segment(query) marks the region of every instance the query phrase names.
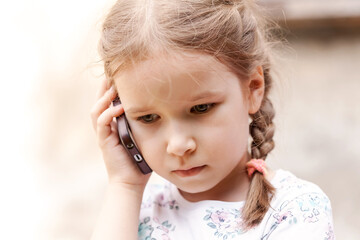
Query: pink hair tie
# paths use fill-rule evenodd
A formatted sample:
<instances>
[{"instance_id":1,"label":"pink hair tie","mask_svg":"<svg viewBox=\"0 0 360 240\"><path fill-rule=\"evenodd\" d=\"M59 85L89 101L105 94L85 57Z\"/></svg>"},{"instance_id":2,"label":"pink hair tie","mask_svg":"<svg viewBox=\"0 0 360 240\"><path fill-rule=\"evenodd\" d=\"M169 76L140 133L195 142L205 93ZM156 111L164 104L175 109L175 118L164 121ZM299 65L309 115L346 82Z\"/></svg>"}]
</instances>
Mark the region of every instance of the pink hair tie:
<instances>
[{"instance_id":1,"label":"pink hair tie","mask_svg":"<svg viewBox=\"0 0 360 240\"><path fill-rule=\"evenodd\" d=\"M251 178L254 172L257 171L261 173L265 176L267 175L266 165L264 160L260 159L251 159L250 161L246 163L246 164L248 175Z\"/></svg>"}]
</instances>

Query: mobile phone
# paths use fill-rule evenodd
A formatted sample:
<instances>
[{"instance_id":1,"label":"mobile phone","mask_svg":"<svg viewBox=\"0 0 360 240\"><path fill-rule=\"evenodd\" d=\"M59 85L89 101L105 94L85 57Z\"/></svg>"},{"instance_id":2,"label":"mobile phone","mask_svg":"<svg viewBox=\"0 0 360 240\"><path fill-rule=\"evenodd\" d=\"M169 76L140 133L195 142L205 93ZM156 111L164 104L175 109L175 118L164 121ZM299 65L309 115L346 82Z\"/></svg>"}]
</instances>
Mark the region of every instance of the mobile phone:
<instances>
[{"instance_id":1,"label":"mobile phone","mask_svg":"<svg viewBox=\"0 0 360 240\"><path fill-rule=\"evenodd\" d=\"M133 159L136 164L140 170L143 174L147 174L152 172L152 170L148 165L145 160L137 146L133 138L131 131L131 129L126 118L125 113L123 113L123 114L117 117L116 117L118 132L119 138L122 144L129 155L131 159ZM115 97L117 98L113 101L113 106L115 106L121 104L119 97Z\"/></svg>"}]
</instances>

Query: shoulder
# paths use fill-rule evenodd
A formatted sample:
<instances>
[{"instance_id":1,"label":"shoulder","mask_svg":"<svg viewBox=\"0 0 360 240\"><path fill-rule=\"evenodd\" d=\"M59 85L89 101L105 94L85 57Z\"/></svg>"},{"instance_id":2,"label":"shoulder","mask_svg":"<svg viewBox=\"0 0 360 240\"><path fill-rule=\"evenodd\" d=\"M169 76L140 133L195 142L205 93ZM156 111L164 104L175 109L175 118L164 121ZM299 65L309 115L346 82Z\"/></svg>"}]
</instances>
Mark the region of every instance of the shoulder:
<instances>
[{"instance_id":1,"label":"shoulder","mask_svg":"<svg viewBox=\"0 0 360 240\"><path fill-rule=\"evenodd\" d=\"M282 170L278 170L277 175L274 180L273 184L276 189L276 194L272 202L273 206L279 212L287 211L291 210L294 214L296 213L299 217L299 221L301 220L305 222L316 222L318 214L316 213L327 215L325 216L331 218L331 204L329 199L326 194L322 191L320 187L315 184L305 180L298 178L290 172ZM299 215L303 218L301 219Z\"/></svg>"},{"instance_id":2,"label":"shoulder","mask_svg":"<svg viewBox=\"0 0 360 240\"><path fill-rule=\"evenodd\" d=\"M320 187L313 183L299 178L295 176L295 175L288 171L283 170L279 170L278 169L274 178L271 182L276 189L276 199L279 199L295 197L305 194L313 194L318 195L328 200L326 195L320 188Z\"/></svg>"},{"instance_id":3,"label":"shoulder","mask_svg":"<svg viewBox=\"0 0 360 240\"><path fill-rule=\"evenodd\" d=\"M276 194L271 203L271 209L267 217L268 224L266 233L268 237L263 239L282 239L282 237L294 237L296 240L300 235L302 239L334 239L332 215L331 204L329 199L325 193L315 184L298 178L291 173L283 170L278 170L276 175L272 182L276 190Z\"/></svg>"}]
</instances>

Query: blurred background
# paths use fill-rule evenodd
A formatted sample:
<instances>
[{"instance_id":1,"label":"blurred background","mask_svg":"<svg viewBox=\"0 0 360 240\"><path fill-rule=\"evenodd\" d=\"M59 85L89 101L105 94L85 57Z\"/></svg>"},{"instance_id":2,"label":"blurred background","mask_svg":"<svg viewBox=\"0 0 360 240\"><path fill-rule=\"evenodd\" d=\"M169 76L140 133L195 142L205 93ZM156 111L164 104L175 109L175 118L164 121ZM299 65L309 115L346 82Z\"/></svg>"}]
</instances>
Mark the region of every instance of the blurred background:
<instances>
[{"instance_id":1,"label":"blurred background","mask_svg":"<svg viewBox=\"0 0 360 240\"><path fill-rule=\"evenodd\" d=\"M115 0L84 1L19 0L3 2L0 11L1 109L1 143L2 165L0 172L1 197L0 201L1 223L0 239L70 239L89 239L102 203L107 181L106 172L91 124L89 112L94 103L97 89L102 78L102 66L97 54L97 45L101 24L105 13ZM280 34L287 42L280 54L282 62L279 68L284 79L274 86L273 98L277 111L276 121L277 129L275 140L277 146L267 161L274 168L281 168L289 170L299 177L317 183L331 199L333 210L336 239L360 239L360 211L358 205L360 201L360 103L360 0L302 0L262 0L263 4L269 9L270 15L284 29Z\"/></svg>"}]
</instances>

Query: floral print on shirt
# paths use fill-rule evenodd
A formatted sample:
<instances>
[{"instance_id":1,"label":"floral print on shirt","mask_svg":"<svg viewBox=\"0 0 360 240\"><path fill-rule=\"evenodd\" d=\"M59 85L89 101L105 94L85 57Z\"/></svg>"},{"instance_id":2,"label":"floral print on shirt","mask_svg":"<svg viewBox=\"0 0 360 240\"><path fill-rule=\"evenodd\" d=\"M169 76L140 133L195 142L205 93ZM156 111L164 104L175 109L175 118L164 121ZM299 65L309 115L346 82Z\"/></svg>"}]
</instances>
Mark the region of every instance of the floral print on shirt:
<instances>
[{"instance_id":1,"label":"floral print on shirt","mask_svg":"<svg viewBox=\"0 0 360 240\"><path fill-rule=\"evenodd\" d=\"M158 218L154 218L152 219L149 217L145 217L140 223L138 229L138 239L143 240L156 240L158 239L153 237L154 230L158 231L157 232L157 235L161 235L161 240L170 240L169 233L175 230L175 226L167 221L165 221L161 222Z\"/></svg>"},{"instance_id":2,"label":"floral print on shirt","mask_svg":"<svg viewBox=\"0 0 360 240\"><path fill-rule=\"evenodd\" d=\"M241 227L242 221L240 217L240 209L223 209L225 208L217 209L213 207L206 210L207 213L203 219L209 227L213 229L214 234L213 234L216 238L221 239L229 239L234 238L244 232Z\"/></svg>"},{"instance_id":3,"label":"floral print on shirt","mask_svg":"<svg viewBox=\"0 0 360 240\"><path fill-rule=\"evenodd\" d=\"M302 239L314 238L324 240L335 240L332 220L331 205L329 200L319 187L314 184L298 179L290 173L284 171L280 171L277 179L273 182L277 192L268 211L260 224L254 228L248 229L243 226L243 222L241 216L242 207L243 203L237 202L229 204L218 201L206 201L195 204L184 202L166 185L161 188L150 188L150 194L144 195L142 206L142 213L140 218L138 235L140 240L201 239L224 240L234 239L260 239L264 240L283 239L296 239L302 235ZM177 187L169 184L174 189Z\"/></svg>"},{"instance_id":4,"label":"floral print on shirt","mask_svg":"<svg viewBox=\"0 0 360 240\"><path fill-rule=\"evenodd\" d=\"M138 239L143 240L160 240L160 239L153 236L154 230L155 230L157 236L161 235L161 239L162 240L170 240L169 234L175 230L176 226L167 220L163 221L156 217L150 218L152 217L148 216L140 220L138 231ZM169 200L165 198L163 194L158 194L155 199L150 198L143 202L141 208L152 208L155 206L162 208L165 208L171 210L179 210L178 203L174 200Z\"/></svg>"},{"instance_id":5,"label":"floral print on shirt","mask_svg":"<svg viewBox=\"0 0 360 240\"><path fill-rule=\"evenodd\" d=\"M275 209L275 212L270 215L270 217L276 220L271 226L270 230L263 235L262 240L268 239L276 229L280 226L285 227L284 225L306 224L313 224L327 219L331 219L331 212L329 199L325 195L315 192L313 193L305 193L291 200L286 201L282 203L278 209ZM332 228L332 224L328 221L328 227L326 232L324 232L324 240L334 240L334 233Z\"/></svg>"}]
</instances>

